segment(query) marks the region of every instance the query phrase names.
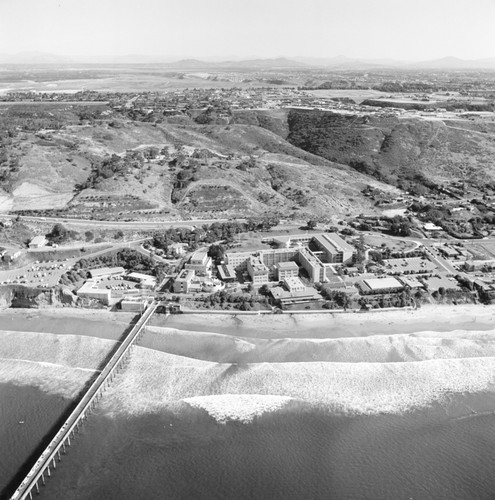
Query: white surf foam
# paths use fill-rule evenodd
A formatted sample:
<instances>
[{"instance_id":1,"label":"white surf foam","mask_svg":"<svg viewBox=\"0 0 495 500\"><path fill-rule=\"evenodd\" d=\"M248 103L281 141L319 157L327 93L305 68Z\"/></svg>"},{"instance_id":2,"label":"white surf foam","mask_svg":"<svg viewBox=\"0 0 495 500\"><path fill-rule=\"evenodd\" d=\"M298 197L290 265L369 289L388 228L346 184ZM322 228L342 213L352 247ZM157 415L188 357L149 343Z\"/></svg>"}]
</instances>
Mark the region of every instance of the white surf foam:
<instances>
[{"instance_id":1,"label":"white surf foam","mask_svg":"<svg viewBox=\"0 0 495 500\"><path fill-rule=\"evenodd\" d=\"M250 423L256 418L268 412L273 412L281 409L294 399L284 396L253 394L223 394L221 395L192 397L183 400L192 407L203 409L219 423L225 423L228 421L239 421L243 423Z\"/></svg>"},{"instance_id":2,"label":"white surf foam","mask_svg":"<svg viewBox=\"0 0 495 500\"><path fill-rule=\"evenodd\" d=\"M232 394L251 394L288 397L324 406L330 409L351 413L375 414L380 413L400 413L415 407L425 407L450 395L467 392L474 393L491 389L495 383L495 358L444 359L415 362L385 363L335 363L329 362L267 363L240 365L206 362L137 347L128 368L109 391L103 402L106 410L134 414L158 411L184 399L205 396Z\"/></svg>"}]
</instances>

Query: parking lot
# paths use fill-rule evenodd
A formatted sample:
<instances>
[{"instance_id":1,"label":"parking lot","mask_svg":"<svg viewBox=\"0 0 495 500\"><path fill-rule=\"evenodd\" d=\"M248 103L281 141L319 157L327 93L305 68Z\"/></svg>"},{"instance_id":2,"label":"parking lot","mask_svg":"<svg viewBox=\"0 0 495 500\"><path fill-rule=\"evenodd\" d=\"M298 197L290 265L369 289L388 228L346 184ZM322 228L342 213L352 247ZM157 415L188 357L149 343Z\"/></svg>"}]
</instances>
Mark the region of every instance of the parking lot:
<instances>
[{"instance_id":1,"label":"parking lot","mask_svg":"<svg viewBox=\"0 0 495 500\"><path fill-rule=\"evenodd\" d=\"M48 288L57 285L63 273L67 272L76 263L74 258L69 260L56 260L44 262L34 261L36 262L17 268L0 271L0 285L13 284L20 284L42 288Z\"/></svg>"},{"instance_id":2,"label":"parking lot","mask_svg":"<svg viewBox=\"0 0 495 500\"><path fill-rule=\"evenodd\" d=\"M112 291L112 296L118 295L118 292L123 292L134 289L138 288L138 284L137 282L125 279L123 276L115 276L111 277L107 277L97 281L99 289L108 289Z\"/></svg>"}]
</instances>

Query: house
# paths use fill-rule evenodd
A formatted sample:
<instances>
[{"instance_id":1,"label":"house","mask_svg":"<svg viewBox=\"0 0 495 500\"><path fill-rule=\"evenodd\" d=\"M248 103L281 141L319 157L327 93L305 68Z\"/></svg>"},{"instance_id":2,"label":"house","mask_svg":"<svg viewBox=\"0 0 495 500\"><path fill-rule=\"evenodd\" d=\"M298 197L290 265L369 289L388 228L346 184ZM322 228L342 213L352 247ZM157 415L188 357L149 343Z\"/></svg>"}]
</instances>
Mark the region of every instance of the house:
<instances>
[{"instance_id":1,"label":"house","mask_svg":"<svg viewBox=\"0 0 495 500\"><path fill-rule=\"evenodd\" d=\"M46 246L48 242L47 238L43 235L38 235L40 236L35 236L29 243L29 248L40 248Z\"/></svg>"}]
</instances>

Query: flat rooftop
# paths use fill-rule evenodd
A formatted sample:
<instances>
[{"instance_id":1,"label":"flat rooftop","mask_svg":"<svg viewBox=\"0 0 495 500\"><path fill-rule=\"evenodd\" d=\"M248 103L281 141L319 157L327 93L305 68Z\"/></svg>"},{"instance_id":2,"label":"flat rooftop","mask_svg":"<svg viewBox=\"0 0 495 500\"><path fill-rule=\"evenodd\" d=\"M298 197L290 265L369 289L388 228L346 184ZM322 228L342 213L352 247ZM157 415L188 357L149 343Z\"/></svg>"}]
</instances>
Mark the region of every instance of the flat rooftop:
<instances>
[{"instance_id":1,"label":"flat rooftop","mask_svg":"<svg viewBox=\"0 0 495 500\"><path fill-rule=\"evenodd\" d=\"M299 268L299 266L293 261L290 261L286 262L280 262L275 265L279 270L298 270Z\"/></svg>"},{"instance_id":2,"label":"flat rooftop","mask_svg":"<svg viewBox=\"0 0 495 500\"><path fill-rule=\"evenodd\" d=\"M392 277L388 277L384 278L372 278L363 280L364 284L371 290L375 291L377 290L390 289L401 288L403 287L402 283L397 280L396 278Z\"/></svg>"},{"instance_id":3,"label":"flat rooftop","mask_svg":"<svg viewBox=\"0 0 495 500\"><path fill-rule=\"evenodd\" d=\"M322 233L314 236L314 239L320 243L325 249L331 253L340 252L352 253L356 250L338 235L335 233Z\"/></svg>"}]
</instances>

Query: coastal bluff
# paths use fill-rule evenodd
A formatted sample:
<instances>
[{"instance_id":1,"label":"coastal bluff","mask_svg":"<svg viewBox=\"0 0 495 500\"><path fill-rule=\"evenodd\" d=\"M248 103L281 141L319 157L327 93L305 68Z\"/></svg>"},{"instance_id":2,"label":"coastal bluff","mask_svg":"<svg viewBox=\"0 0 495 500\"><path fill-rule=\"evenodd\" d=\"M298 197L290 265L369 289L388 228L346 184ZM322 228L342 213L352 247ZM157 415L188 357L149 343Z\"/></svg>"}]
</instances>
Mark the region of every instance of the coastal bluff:
<instances>
[{"instance_id":1,"label":"coastal bluff","mask_svg":"<svg viewBox=\"0 0 495 500\"><path fill-rule=\"evenodd\" d=\"M7 285L0 288L0 308L32 308L66 306L74 306L78 298L67 288L63 287L59 287L48 289L33 288L20 285Z\"/></svg>"}]
</instances>

